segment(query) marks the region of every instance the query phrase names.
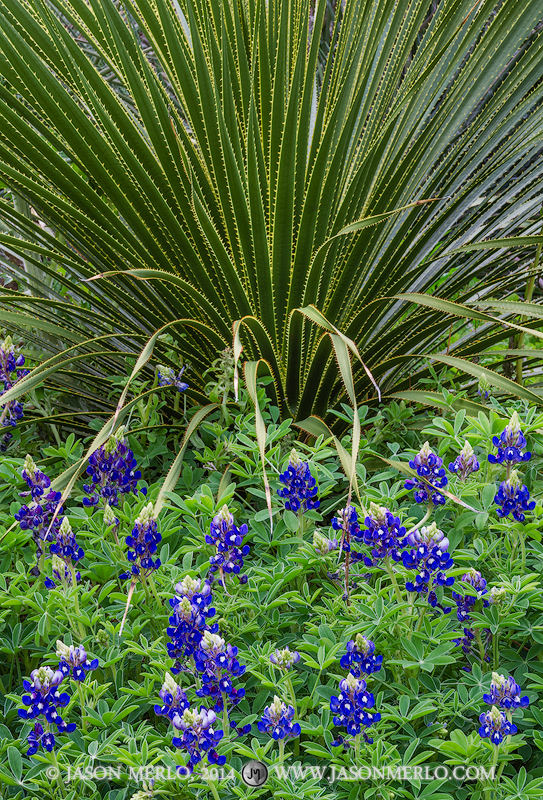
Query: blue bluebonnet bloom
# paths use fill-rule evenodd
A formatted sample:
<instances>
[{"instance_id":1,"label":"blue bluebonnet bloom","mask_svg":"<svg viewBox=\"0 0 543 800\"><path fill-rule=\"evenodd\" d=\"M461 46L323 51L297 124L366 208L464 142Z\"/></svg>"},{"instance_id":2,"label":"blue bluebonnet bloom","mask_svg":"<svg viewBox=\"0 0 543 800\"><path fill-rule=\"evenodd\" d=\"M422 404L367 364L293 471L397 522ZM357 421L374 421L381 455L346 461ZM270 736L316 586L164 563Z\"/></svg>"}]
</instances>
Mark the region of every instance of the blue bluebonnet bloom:
<instances>
[{"instance_id":1,"label":"blue bluebonnet bloom","mask_svg":"<svg viewBox=\"0 0 543 800\"><path fill-rule=\"evenodd\" d=\"M365 519L366 528L361 531L362 541L371 548L371 557L365 555L364 562L367 566L375 566L382 558L391 557L395 562L400 560L399 550L403 545L406 529L402 525L400 519L392 514L388 509L371 502L369 515Z\"/></svg>"},{"instance_id":2,"label":"blue bluebonnet bloom","mask_svg":"<svg viewBox=\"0 0 543 800\"><path fill-rule=\"evenodd\" d=\"M313 546L317 553L324 556L338 548L338 540L335 538L331 539L324 536L317 531L315 531L313 535Z\"/></svg>"},{"instance_id":3,"label":"blue bluebonnet bloom","mask_svg":"<svg viewBox=\"0 0 543 800\"><path fill-rule=\"evenodd\" d=\"M476 591L476 595L462 595L453 591L452 594L457 606L457 617L459 622L464 622L470 619L469 614L470 610L480 598L487 594L487 582L478 571L472 568L461 577L461 581L470 584ZM483 605L486 606L489 604L487 600L483 600Z\"/></svg>"},{"instance_id":4,"label":"blue bluebonnet bloom","mask_svg":"<svg viewBox=\"0 0 543 800\"><path fill-rule=\"evenodd\" d=\"M97 657L89 662L85 648L81 645L77 646L64 644L61 640L57 640L57 649L56 653L60 660L58 670L66 677L71 675L73 679L81 682L85 680L87 673L98 668L99 662Z\"/></svg>"},{"instance_id":5,"label":"blue bluebonnet bloom","mask_svg":"<svg viewBox=\"0 0 543 800\"><path fill-rule=\"evenodd\" d=\"M445 574L445 570L453 566L453 561L448 552L449 541L433 522L431 525L414 531L407 536L406 542L416 547L416 549L402 552L402 562L406 569L416 571L415 582L406 582L406 591L427 594L429 604L433 607L440 607L444 613L449 613L451 609L442 607L437 601L437 596L431 586L451 586L454 582L454 578Z\"/></svg>"},{"instance_id":6,"label":"blue bluebonnet bloom","mask_svg":"<svg viewBox=\"0 0 543 800\"><path fill-rule=\"evenodd\" d=\"M60 693L58 687L62 683L64 676L60 670L54 671L49 667L43 666L31 672L31 681L23 680L23 687L28 694L22 696L22 702L27 708L18 710L19 717L25 720L31 720L43 716L48 723L56 725L59 732L72 732L76 727L76 723L66 723L61 716L58 709L67 706L71 697L66 693ZM28 755L34 755L40 744L50 751L55 744L55 735L45 736L41 725L35 726L27 738L29 746Z\"/></svg>"},{"instance_id":7,"label":"blue bluebonnet bloom","mask_svg":"<svg viewBox=\"0 0 543 800\"><path fill-rule=\"evenodd\" d=\"M474 570L472 571L477 574L472 577L474 587L479 586L478 592L478 596L483 597L483 605L500 604L505 598L507 590L502 587L493 587L488 591L483 586L483 579L479 580L479 574ZM462 647L463 652L467 655L473 655L480 660L480 655L478 648L474 649L475 641L475 633L470 629L466 627L463 631L464 636L454 640L455 645ZM490 662L490 654L487 652L492 642L492 632L488 629L480 629L481 640L484 650L484 662ZM467 663L462 669L469 672L471 671L471 665ZM469 611L471 603L462 610ZM457 604L460 608L460 601L457 600ZM466 574L461 579L466 580ZM456 593L452 593L456 600ZM471 583L471 579L466 582Z\"/></svg>"},{"instance_id":8,"label":"blue bluebonnet bloom","mask_svg":"<svg viewBox=\"0 0 543 800\"><path fill-rule=\"evenodd\" d=\"M516 411L512 414L509 422L499 437L495 436L492 439L494 446L498 448L497 455L489 454L488 457L489 462L494 464L499 463L513 464L531 460L531 452L523 452L526 445L526 440L521 428L520 420Z\"/></svg>"},{"instance_id":9,"label":"blue bluebonnet bloom","mask_svg":"<svg viewBox=\"0 0 543 800\"><path fill-rule=\"evenodd\" d=\"M118 495L132 492L137 495L138 489L137 485L142 473L137 468L137 463L126 439L124 426L120 426L107 442L89 457L89 465L86 470L92 482L83 486L84 491L89 496L82 499L85 506L96 506L101 503L116 507L118 503ZM143 494L148 493L145 487L139 490Z\"/></svg>"},{"instance_id":10,"label":"blue bluebonnet bloom","mask_svg":"<svg viewBox=\"0 0 543 800\"><path fill-rule=\"evenodd\" d=\"M334 530L341 531L341 537L340 546L344 552L351 552L351 547L350 542L352 537L356 540L360 540L361 535L360 528L358 521L358 515L354 506L349 504L345 508L338 511L337 516L332 518L331 523Z\"/></svg>"},{"instance_id":11,"label":"blue bluebonnet bloom","mask_svg":"<svg viewBox=\"0 0 543 800\"><path fill-rule=\"evenodd\" d=\"M481 724L479 731L480 738L490 738L492 744L499 746L506 735L513 735L517 733L517 727L507 719L506 714L494 705L488 712L483 712L478 719Z\"/></svg>"},{"instance_id":12,"label":"blue bluebonnet bloom","mask_svg":"<svg viewBox=\"0 0 543 800\"><path fill-rule=\"evenodd\" d=\"M170 673L166 671L165 679L159 694L160 697L163 702L162 706L158 704L154 706L155 713L160 716L167 716L171 722L176 715L181 716L185 710L191 707L184 692L174 679Z\"/></svg>"},{"instance_id":13,"label":"blue bluebonnet bloom","mask_svg":"<svg viewBox=\"0 0 543 800\"><path fill-rule=\"evenodd\" d=\"M202 675L202 687L195 690L198 697L210 697L214 704L214 711L219 712L224 710L224 701L233 706L237 705L245 695L245 689L241 687L235 688L231 678L239 678L245 673L246 669L245 665L241 665L237 659L238 648L226 643L219 635L205 631L200 644L200 649L195 652L194 659L196 670Z\"/></svg>"},{"instance_id":14,"label":"blue bluebonnet bloom","mask_svg":"<svg viewBox=\"0 0 543 800\"><path fill-rule=\"evenodd\" d=\"M84 556L84 552L82 548L78 546L75 536L68 518L64 517L56 534L56 541L51 544L50 549L51 553L56 554L68 564L72 562L76 563Z\"/></svg>"},{"instance_id":15,"label":"blue bluebonnet bloom","mask_svg":"<svg viewBox=\"0 0 543 800\"><path fill-rule=\"evenodd\" d=\"M285 485L283 489L278 490L278 495L285 499L285 508L294 512L316 509L320 507L320 501L316 498L318 491L315 479L312 477L308 463L302 461L294 448L291 452L287 468L279 477L280 482Z\"/></svg>"},{"instance_id":16,"label":"blue bluebonnet bloom","mask_svg":"<svg viewBox=\"0 0 543 800\"><path fill-rule=\"evenodd\" d=\"M212 727L217 718L215 712L202 706L199 711L185 709L182 714L175 715L172 721L173 727L182 732L180 737L174 737L171 742L176 748L187 751L189 755L189 760L186 767L178 767L178 772L183 775L192 774L196 765L206 756L210 764L220 766L225 764L227 757L218 755L215 749L216 744L221 740L224 734L221 729L216 730Z\"/></svg>"},{"instance_id":17,"label":"blue bluebonnet bloom","mask_svg":"<svg viewBox=\"0 0 543 800\"><path fill-rule=\"evenodd\" d=\"M506 677L496 672L493 672L490 687L490 694L483 694L483 700L488 704L497 706L508 711L512 709L523 708L528 706L530 702L528 696L521 696L521 688L515 681L513 677Z\"/></svg>"},{"instance_id":18,"label":"blue bluebonnet bloom","mask_svg":"<svg viewBox=\"0 0 543 800\"><path fill-rule=\"evenodd\" d=\"M185 370L184 365L180 370L178 374L176 374L173 368L160 365L158 367L158 386L164 386L169 385L175 387L180 394L189 388L189 384L182 381L181 379Z\"/></svg>"},{"instance_id":19,"label":"blue bluebonnet bloom","mask_svg":"<svg viewBox=\"0 0 543 800\"><path fill-rule=\"evenodd\" d=\"M29 495L33 498L30 503L22 505L20 509L14 515L20 526L21 530L30 530L36 547L36 553L38 562L44 551L43 542L54 542L61 525L62 506L52 526L51 521L62 493L50 490L51 481L42 471L38 469L31 456L27 455L22 473L23 477L30 491L21 493L21 498ZM30 571L35 575L39 574L39 569L37 565Z\"/></svg>"},{"instance_id":20,"label":"blue bluebonnet bloom","mask_svg":"<svg viewBox=\"0 0 543 800\"><path fill-rule=\"evenodd\" d=\"M474 472L478 471L480 468L480 464L470 443L466 441L464 446L455 460L455 461L449 464L449 470L458 476L461 480L465 480Z\"/></svg>"},{"instance_id":21,"label":"blue bluebonnet bloom","mask_svg":"<svg viewBox=\"0 0 543 800\"><path fill-rule=\"evenodd\" d=\"M56 588L57 584L68 587L72 585L72 573L66 562L54 553L52 556L52 577L46 576L44 582L45 588L52 589ZM81 573L76 570L75 575L76 582L79 583L81 579Z\"/></svg>"},{"instance_id":22,"label":"blue bluebonnet bloom","mask_svg":"<svg viewBox=\"0 0 543 800\"><path fill-rule=\"evenodd\" d=\"M148 503L141 511L135 522L131 535L126 537L127 553L127 558L132 565L130 573L123 573L122 577L126 578L130 575L134 579L141 574L146 576L161 566L161 559L153 558L162 539L158 532L153 503Z\"/></svg>"},{"instance_id":23,"label":"blue bluebonnet bloom","mask_svg":"<svg viewBox=\"0 0 543 800\"><path fill-rule=\"evenodd\" d=\"M21 378L28 374L29 370L23 368L25 361L24 356L17 352L10 336L7 336L5 340L0 343L0 382L2 386L0 393L0 398ZM24 415L22 402L16 399L4 404L0 404L0 425L4 428L13 428ZM0 452L5 452L13 436L12 432L8 430L0 438Z\"/></svg>"},{"instance_id":24,"label":"blue bluebonnet bloom","mask_svg":"<svg viewBox=\"0 0 543 800\"><path fill-rule=\"evenodd\" d=\"M340 692L338 696L332 696L330 700L330 709L334 715L333 722L336 727L345 727L349 735L356 736L362 733L366 742L371 744L373 740L368 737L365 730L381 719L381 715L375 712L371 715L368 710L374 707L374 695L367 691L366 681L357 679L354 675L350 674L339 683ZM346 747L349 746L341 736L331 744L335 746L342 744Z\"/></svg>"},{"instance_id":25,"label":"blue bluebonnet bloom","mask_svg":"<svg viewBox=\"0 0 543 800\"><path fill-rule=\"evenodd\" d=\"M169 601L173 612L169 619L170 626L166 629L171 641L167 643L168 655L176 662L171 670L174 675L187 668L183 661L193 655L199 649L205 630L216 634L218 630L218 624L208 625L207 620L215 615L215 608L211 606L212 598L210 584L188 576L175 587L176 596Z\"/></svg>"},{"instance_id":26,"label":"blue bluebonnet bloom","mask_svg":"<svg viewBox=\"0 0 543 800\"><path fill-rule=\"evenodd\" d=\"M525 519L525 511L532 511L535 507L535 501L530 501L530 495L527 487L523 484L517 472L513 470L508 478L501 483L497 493L495 496L494 501L499 507L497 511L498 517L504 518L511 514L516 521L523 522Z\"/></svg>"},{"instance_id":27,"label":"blue bluebonnet bloom","mask_svg":"<svg viewBox=\"0 0 543 800\"><path fill-rule=\"evenodd\" d=\"M234 524L234 518L225 504L213 519L210 526L210 533L205 536L205 541L216 546L216 555L209 558L211 574L218 571L223 585L225 581L225 574L232 574L237 576L242 583L246 582L246 576L239 576L244 563L244 558L251 552L248 544L243 545L243 539L248 531L248 527L245 523L238 527Z\"/></svg>"},{"instance_id":28,"label":"blue bluebonnet bloom","mask_svg":"<svg viewBox=\"0 0 543 800\"><path fill-rule=\"evenodd\" d=\"M442 458L432 452L428 442L425 442L421 449L414 459L409 462L409 466L416 471L418 476L426 479L434 489L433 491L425 482L415 478L408 478L404 485L407 490L415 489L414 498L417 503L426 502L430 501L435 505L441 505L445 504L446 500L445 496L437 490L445 487L448 483L448 479L442 466Z\"/></svg>"},{"instance_id":29,"label":"blue bluebonnet bloom","mask_svg":"<svg viewBox=\"0 0 543 800\"><path fill-rule=\"evenodd\" d=\"M272 703L264 709L261 720L258 721L257 726L260 731L268 734L275 740L286 740L300 736L301 730L299 723L294 721L295 709L290 705L287 707L276 694Z\"/></svg>"},{"instance_id":30,"label":"blue bluebonnet bloom","mask_svg":"<svg viewBox=\"0 0 543 800\"><path fill-rule=\"evenodd\" d=\"M31 756L35 754L41 746L50 753L55 745L55 737L53 732L44 730L43 726L39 722L35 722L34 727L28 735L27 740L29 747L27 751L27 756Z\"/></svg>"},{"instance_id":31,"label":"blue bluebonnet bloom","mask_svg":"<svg viewBox=\"0 0 543 800\"><path fill-rule=\"evenodd\" d=\"M467 628L463 628L463 636L453 640L456 645L461 647L464 654L469 655L471 654L475 638L475 635L472 630L466 627ZM471 666L470 668L466 671L471 671ZM463 669L467 669L464 666Z\"/></svg>"},{"instance_id":32,"label":"blue bluebonnet bloom","mask_svg":"<svg viewBox=\"0 0 543 800\"><path fill-rule=\"evenodd\" d=\"M289 670L292 666L300 661L300 654L296 651L290 651L288 646L282 649L276 649L275 652L270 655L270 661L278 668L285 671Z\"/></svg>"},{"instance_id":33,"label":"blue bluebonnet bloom","mask_svg":"<svg viewBox=\"0 0 543 800\"><path fill-rule=\"evenodd\" d=\"M347 651L340 660L340 664L343 669L349 669L352 674L358 678L362 673L371 674L380 670L382 666L383 659L382 655L375 656L375 644L370 640L361 634L357 634L355 639L348 642L346 648Z\"/></svg>"}]
</instances>

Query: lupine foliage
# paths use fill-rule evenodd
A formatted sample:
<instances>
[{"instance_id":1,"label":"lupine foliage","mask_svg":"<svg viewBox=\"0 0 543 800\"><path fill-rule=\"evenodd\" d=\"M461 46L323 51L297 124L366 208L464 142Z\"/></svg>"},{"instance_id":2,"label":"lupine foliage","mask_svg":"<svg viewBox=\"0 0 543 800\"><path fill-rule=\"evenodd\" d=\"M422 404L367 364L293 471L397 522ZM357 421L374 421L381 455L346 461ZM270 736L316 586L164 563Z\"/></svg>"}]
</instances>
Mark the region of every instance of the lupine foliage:
<instances>
[{"instance_id":1,"label":"lupine foliage","mask_svg":"<svg viewBox=\"0 0 543 800\"><path fill-rule=\"evenodd\" d=\"M11 259L4 264L35 296L2 290L0 304L13 326L32 328L53 359L8 395L12 400L44 379L69 390L62 403L73 412L112 410L103 383L126 355L143 353L143 365L155 345L161 364L180 380L179 364L169 358L163 334L171 334L192 366L192 398L203 399L206 369L215 352L232 342L232 323L248 358L266 360L282 418L323 415L340 400L349 381L345 342L337 337L338 330L355 343L383 392L406 391L426 367L420 356L439 353L454 329L447 362L479 377L482 370L465 360L504 335L491 316L461 303L485 299L512 286L510 245L532 245L541 241L537 217L543 179L538 159L542 113L541 9L534 1L456 0L434 4L429 18L429 0L349 0L331 22L326 3L301 0L194 1L134 0L123 5L96 0L5 0L0 11L0 177L9 191L0 201L1 245L24 261L26 272ZM355 358L353 395L376 397L375 385ZM500 306L498 310L509 321L522 312L541 319L540 306ZM532 265L533 247L517 250L514 281ZM506 237L489 256L487 249L456 253L459 247ZM461 315L477 320L478 330L462 330Z\"/></svg>"},{"instance_id":2,"label":"lupine foliage","mask_svg":"<svg viewBox=\"0 0 543 800\"><path fill-rule=\"evenodd\" d=\"M31 483L36 501L49 490L48 478L68 465L58 450L55 467L4 457L0 464L0 568L2 623L0 641L4 720L0 730L0 778L6 798L57 800L64 795L106 800L174 797L228 800L248 796L240 771L248 760L264 761L270 771L267 783L252 795L347 800L364 795L413 800L507 800L515 795L537 800L543 787L543 718L536 699L543 686L541 501L542 415L520 402L506 408L493 398L475 417L454 409L457 398L449 394L441 415L431 419L400 405L374 416L367 405L359 410L364 424L352 495L331 439L296 444L303 491L311 475L314 507L292 510L283 477L292 458L293 434L261 391L262 415L267 427L266 460L272 492L272 529L262 484L262 468L254 415L239 414L230 424L205 421L185 455L184 467L159 516L150 514L165 483L147 483L144 467L136 490L120 494L113 521L111 505L86 505L85 477L81 476L64 506L64 527L84 545L79 582L46 583L59 555L33 532L17 512ZM414 498L403 473L422 450L450 465L444 503ZM434 780L348 779L354 770L410 768L434 769L469 764L474 770L496 768L494 780L446 778L442 771ZM132 605L126 610L126 584L119 577L134 549L136 538L152 518L153 565L134 583ZM500 520L502 482L516 483L514 465L528 505L521 521ZM522 462L495 459L495 442L506 440L512 429L523 450ZM247 546L240 572L213 569L217 555ZM384 429L395 459L385 471L375 471ZM139 465L144 463L137 438L126 428L122 436ZM202 469L199 459L202 446L215 447L214 468ZM480 468L466 474L467 460L475 458ZM36 549L43 549L36 574Z\"/></svg>"}]
</instances>

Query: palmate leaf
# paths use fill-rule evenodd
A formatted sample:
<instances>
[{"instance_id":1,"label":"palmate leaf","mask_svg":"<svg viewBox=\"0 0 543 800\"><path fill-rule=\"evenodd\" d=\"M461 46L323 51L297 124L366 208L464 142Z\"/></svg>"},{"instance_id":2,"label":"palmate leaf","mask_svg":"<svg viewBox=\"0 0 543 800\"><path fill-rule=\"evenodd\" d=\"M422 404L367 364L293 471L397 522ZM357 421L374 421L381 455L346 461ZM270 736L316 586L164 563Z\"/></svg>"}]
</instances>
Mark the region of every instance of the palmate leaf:
<instances>
[{"instance_id":1,"label":"palmate leaf","mask_svg":"<svg viewBox=\"0 0 543 800\"><path fill-rule=\"evenodd\" d=\"M250 362L267 361L283 418L327 417L328 410L352 395L356 404L379 396L410 391L427 368L427 356L446 351L452 323L455 335L446 353L465 372L471 356L504 339L504 326L524 330L518 307L485 305L527 278L541 233L537 215L543 176L535 156L542 145L543 99L540 10L532 0L501 3L467 0L439 3L427 25L428 0L347 0L326 47L320 47L326 2L280 0L131 0L123 6L99 0L4 0L0 8L0 183L0 268L17 278L20 292L1 291L0 308L14 333L23 332L51 358L29 378L65 389L66 406L82 424L96 410L111 417L124 401L104 397L107 376L122 370L127 356L139 363L134 374L150 376L150 358L175 366L158 331L166 329L179 344L179 360L191 362L190 393L195 403L205 402L203 374L218 350L232 343ZM327 331L297 310L310 308L332 327ZM412 298L436 294L441 302L422 306ZM456 316L446 302L473 311ZM511 252L518 260L511 275Z\"/></svg>"}]
</instances>

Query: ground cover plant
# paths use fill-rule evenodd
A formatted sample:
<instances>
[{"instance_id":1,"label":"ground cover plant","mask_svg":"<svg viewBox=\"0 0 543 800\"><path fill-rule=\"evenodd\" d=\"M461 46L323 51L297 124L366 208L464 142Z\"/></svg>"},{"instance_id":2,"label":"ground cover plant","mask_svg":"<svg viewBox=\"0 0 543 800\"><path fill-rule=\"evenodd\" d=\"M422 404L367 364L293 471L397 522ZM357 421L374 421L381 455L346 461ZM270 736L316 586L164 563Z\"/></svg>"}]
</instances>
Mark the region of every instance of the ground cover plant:
<instances>
[{"instance_id":1,"label":"ground cover plant","mask_svg":"<svg viewBox=\"0 0 543 800\"><path fill-rule=\"evenodd\" d=\"M543 783L540 693L543 674L543 606L541 598L540 464L543 453L543 414L526 401L496 398L483 380L477 396L455 411L460 397L443 392L440 412L431 417L403 403L380 409L358 408L362 436L354 475L348 480L336 449L352 450L352 409L344 406L345 436L303 438L259 387L257 415L242 390L240 400L189 413L192 433L181 459L165 456L168 475L147 481L143 437L120 423L93 453L59 510L60 489L83 449L74 437L33 456L17 457L11 445L0 461L0 602L2 609L0 678L3 698L0 779L5 798L230 798L240 797L485 799L538 798ZM26 366L10 340L2 344L2 367L11 377ZM188 381L160 367L161 380L181 402ZM231 356L215 384L217 401L234 376ZM257 435L259 420L266 427L264 463ZM271 518L266 497L263 462L271 490ZM263 764L269 773L262 786L254 781Z\"/></svg>"}]
</instances>

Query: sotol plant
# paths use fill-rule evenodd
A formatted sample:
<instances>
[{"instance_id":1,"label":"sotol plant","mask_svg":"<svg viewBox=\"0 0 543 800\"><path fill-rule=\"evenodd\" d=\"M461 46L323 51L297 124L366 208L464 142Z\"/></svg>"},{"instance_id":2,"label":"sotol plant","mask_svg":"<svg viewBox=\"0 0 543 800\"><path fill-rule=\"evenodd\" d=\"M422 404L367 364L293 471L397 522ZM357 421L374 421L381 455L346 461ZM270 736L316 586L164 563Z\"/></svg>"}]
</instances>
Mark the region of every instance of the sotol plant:
<instances>
[{"instance_id":1,"label":"sotol plant","mask_svg":"<svg viewBox=\"0 0 543 800\"><path fill-rule=\"evenodd\" d=\"M0 291L0 306L10 327L42 331L52 358L9 391L10 400L45 378L69 387L80 408L109 409L103 390L105 375L119 369L119 357L142 352L138 371L153 352L168 365L167 348L157 331L182 338L183 359L190 359L192 399L203 400L204 374L216 352L232 342L252 360L245 376L254 383L260 358L267 362L282 414L301 420L312 414L323 415L348 392L351 398L377 395L372 377L387 394L404 393L426 364L422 356L444 352L451 334L466 324L454 314L475 317L479 325L452 337L443 361L479 375L467 358L505 335L492 317L464 304L517 283L532 265L533 249L522 248L512 276L510 246L540 243L536 218L543 180L535 155L541 147L543 64L539 53L541 10L533 0L446 0L428 10L428 0L348 0L321 42L326 3L303 0L137 0L125 3L96 0L4 0L0 12L0 179L6 187L0 200L1 247L24 260L26 271L5 260L4 264L32 293ZM521 312L541 317L540 307L500 306L506 320ZM365 361L354 360L352 379L348 348ZM511 389L512 383L499 377L500 388Z\"/></svg>"}]
</instances>

